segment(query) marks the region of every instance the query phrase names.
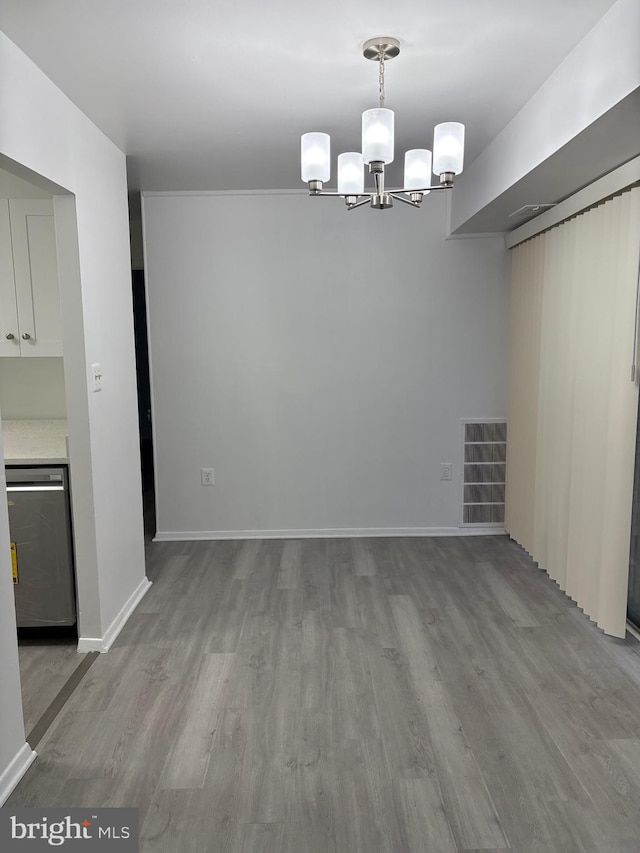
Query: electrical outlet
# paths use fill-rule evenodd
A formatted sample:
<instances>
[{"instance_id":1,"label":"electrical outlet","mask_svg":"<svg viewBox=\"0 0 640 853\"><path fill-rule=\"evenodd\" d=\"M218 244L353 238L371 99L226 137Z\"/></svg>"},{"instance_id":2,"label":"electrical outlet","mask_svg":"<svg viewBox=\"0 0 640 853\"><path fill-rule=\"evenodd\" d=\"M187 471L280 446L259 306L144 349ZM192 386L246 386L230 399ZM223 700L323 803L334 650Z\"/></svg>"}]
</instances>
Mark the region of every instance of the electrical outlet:
<instances>
[{"instance_id":1,"label":"electrical outlet","mask_svg":"<svg viewBox=\"0 0 640 853\"><path fill-rule=\"evenodd\" d=\"M204 486L213 486L215 481L214 480L214 468L201 468L201 484Z\"/></svg>"},{"instance_id":2,"label":"electrical outlet","mask_svg":"<svg viewBox=\"0 0 640 853\"><path fill-rule=\"evenodd\" d=\"M452 463L441 463L440 468L440 480L444 481L448 481L452 480Z\"/></svg>"}]
</instances>

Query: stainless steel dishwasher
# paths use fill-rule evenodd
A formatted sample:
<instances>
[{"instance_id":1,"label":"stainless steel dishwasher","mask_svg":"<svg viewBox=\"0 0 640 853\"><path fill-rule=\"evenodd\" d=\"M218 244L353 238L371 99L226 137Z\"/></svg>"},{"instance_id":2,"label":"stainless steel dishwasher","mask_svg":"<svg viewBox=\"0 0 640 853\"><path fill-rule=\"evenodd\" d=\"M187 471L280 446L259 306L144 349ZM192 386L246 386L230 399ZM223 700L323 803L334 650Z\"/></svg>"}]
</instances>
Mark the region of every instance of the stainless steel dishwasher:
<instances>
[{"instance_id":1,"label":"stainless steel dishwasher","mask_svg":"<svg viewBox=\"0 0 640 853\"><path fill-rule=\"evenodd\" d=\"M7 492L17 627L72 626L76 621L75 583L67 466L27 467L10 467L6 467Z\"/></svg>"}]
</instances>

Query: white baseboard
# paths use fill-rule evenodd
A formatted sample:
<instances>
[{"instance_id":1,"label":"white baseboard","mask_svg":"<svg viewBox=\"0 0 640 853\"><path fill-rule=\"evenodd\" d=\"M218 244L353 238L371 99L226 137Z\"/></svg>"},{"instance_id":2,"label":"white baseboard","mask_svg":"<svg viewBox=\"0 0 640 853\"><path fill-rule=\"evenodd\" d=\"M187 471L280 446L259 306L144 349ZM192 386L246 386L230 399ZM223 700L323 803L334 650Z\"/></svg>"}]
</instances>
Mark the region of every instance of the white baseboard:
<instances>
[{"instance_id":1,"label":"white baseboard","mask_svg":"<svg viewBox=\"0 0 640 853\"><path fill-rule=\"evenodd\" d=\"M348 538L405 537L461 537L485 535L505 535L504 527L436 527L412 528L361 528L325 529L256 530L214 531L157 531L153 541L157 542L215 540L264 539Z\"/></svg>"},{"instance_id":2,"label":"white baseboard","mask_svg":"<svg viewBox=\"0 0 640 853\"><path fill-rule=\"evenodd\" d=\"M107 653L138 604L148 591L152 584L145 576L138 586L125 603L102 637L95 638L87 637L78 637L78 651L83 653L97 651L103 653Z\"/></svg>"},{"instance_id":3,"label":"white baseboard","mask_svg":"<svg viewBox=\"0 0 640 853\"><path fill-rule=\"evenodd\" d=\"M4 804L37 756L37 753L25 742L16 755L4 770L0 774L0 807Z\"/></svg>"}]
</instances>

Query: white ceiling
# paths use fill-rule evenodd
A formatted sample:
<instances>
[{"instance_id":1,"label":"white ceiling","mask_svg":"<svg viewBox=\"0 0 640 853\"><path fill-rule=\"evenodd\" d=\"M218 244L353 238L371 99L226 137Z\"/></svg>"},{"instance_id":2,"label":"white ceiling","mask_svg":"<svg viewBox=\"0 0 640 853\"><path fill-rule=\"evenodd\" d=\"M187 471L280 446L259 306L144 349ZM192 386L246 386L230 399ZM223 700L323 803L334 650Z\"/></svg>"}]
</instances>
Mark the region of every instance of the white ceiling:
<instances>
[{"instance_id":1,"label":"white ceiling","mask_svg":"<svg viewBox=\"0 0 640 853\"><path fill-rule=\"evenodd\" d=\"M303 188L299 174L299 136L308 129L331 132L334 153L359 147L361 111L377 104L377 67L361 56L361 45L367 38L384 33L401 39L401 55L387 66L387 106L396 110L396 161L389 174L390 183L401 183L400 165L404 148L430 146L433 125L444 120L461 120L467 125L467 166L522 107L570 51L614 3L609 0L327 0L125 0L1 0L0 28L128 155L130 188L149 190L276 189Z\"/></svg>"}]
</instances>

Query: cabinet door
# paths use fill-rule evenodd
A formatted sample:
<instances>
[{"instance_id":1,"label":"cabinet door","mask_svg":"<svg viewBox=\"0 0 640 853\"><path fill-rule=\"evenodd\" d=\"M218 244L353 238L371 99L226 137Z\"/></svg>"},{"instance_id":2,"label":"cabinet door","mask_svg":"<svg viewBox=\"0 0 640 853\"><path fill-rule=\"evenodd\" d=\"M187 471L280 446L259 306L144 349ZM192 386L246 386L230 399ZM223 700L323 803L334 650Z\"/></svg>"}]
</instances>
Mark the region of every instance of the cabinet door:
<instances>
[{"instance_id":1,"label":"cabinet door","mask_svg":"<svg viewBox=\"0 0 640 853\"><path fill-rule=\"evenodd\" d=\"M55 231L52 201L48 200L10 200L9 204L18 318L20 337L20 355L25 356L62 356L62 340Z\"/></svg>"},{"instance_id":2,"label":"cabinet door","mask_svg":"<svg viewBox=\"0 0 640 853\"><path fill-rule=\"evenodd\" d=\"M0 198L0 356L20 356L20 341L16 300L8 201Z\"/></svg>"}]
</instances>

